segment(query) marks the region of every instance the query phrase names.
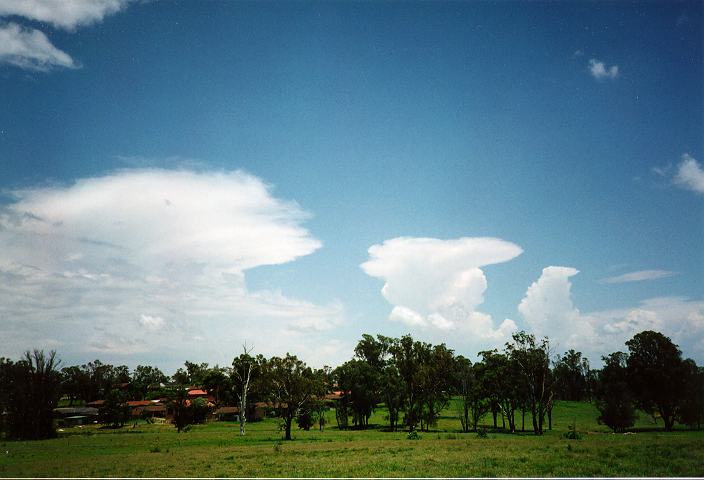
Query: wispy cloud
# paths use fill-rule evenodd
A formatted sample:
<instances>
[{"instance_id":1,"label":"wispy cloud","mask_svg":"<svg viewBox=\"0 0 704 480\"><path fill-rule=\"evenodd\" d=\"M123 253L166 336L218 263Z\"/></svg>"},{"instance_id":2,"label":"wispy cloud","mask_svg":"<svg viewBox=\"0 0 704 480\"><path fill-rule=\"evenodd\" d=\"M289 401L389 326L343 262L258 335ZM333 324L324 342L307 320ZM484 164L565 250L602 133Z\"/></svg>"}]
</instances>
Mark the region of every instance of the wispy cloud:
<instances>
[{"instance_id":1,"label":"wispy cloud","mask_svg":"<svg viewBox=\"0 0 704 480\"><path fill-rule=\"evenodd\" d=\"M671 277L677 275L677 272L661 270L642 270L602 279L600 282L612 284L653 280Z\"/></svg>"},{"instance_id":2,"label":"wispy cloud","mask_svg":"<svg viewBox=\"0 0 704 480\"><path fill-rule=\"evenodd\" d=\"M607 67L603 62L596 59L589 59L589 69L590 73L595 79L600 80L611 80L616 79L619 75L619 69L618 65L614 65Z\"/></svg>"},{"instance_id":3,"label":"wispy cloud","mask_svg":"<svg viewBox=\"0 0 704 480\"><path fill-rule=\"evenodd\" d=\"M55 47L42 31L23 27L14 23L0 25L0 62L16 66L25 69L45 72L55 68L78 68L77 63L65 52Z\"/></svg>"},{"instance_id":4,"label":"wispy cloud","mask_svg":"<svg viewBox=\"0 0 704 480\"><path fill-rule=\"evenodd\" d=\"M132 0L0 0L0 19L7 17L17 17L45 23L54 27L71 31L80 26L85 26L102 21L105 16L118 12ZM36 29L22 26L14 22L0 24L0 64L7 64L27 70L46 72L58 68L78 68L79 64L67 53L54 46L45 33Z\"/></svg>"},{"instance_id":5,"label":"wispy cloud","mask_svg":"<svg viewBox=\"0 0 704 480\"><path fill-rule=\"evenodd\" d=\"M246 271L264 265L279 265L313 253L322 245L302 224L309 216L297 203L276 198L263 180L242 172L202 172L150 169L122 171L102 177L82 179L71 185L13 191L14 201L0 209L0 324L4 334L0 355L15 356L28 348L50 346L78 357L97 350L112 355L150 355L167 364L172 357L179 363L177 352L190 351L193 342L200 339L208 345L208 357L229 363L234 348L246 340L264 354L279 354L299 344L301 357L331 362L340 358L321 358L315 347L330 340L329 330L343 322L344 307L336 301L321 305L289 297L278 291L248 289Z\"/></svg>"},{"instance_id":6,"label":"wispy cloud","mask_svg":"<svg viewBox=\"0 0 704 480\"><path fill-rule=\"evenodd\" d=\"M399 237L369 248L369 260L360 266L369 275L386 281L381 291L385 299L394 306L388 320L402 323L431 335L436 334L443 337L452 331L457 338L462 337L478 346L485 346L487 342L495 346L500 345L507 340L516 326L512 320L506 319L496 328L490 316L476 310L483 301L488 282L480 267L508 261L520 255L523 251L518 245L496 238L462 238L451 240Z\"/></svg>"},{"instance_id":7,"label":"wispy cloud","mask_svg":"<svg viewBox=\"0 0 704 480\"><path fill-rule=\"evenodd\" d=\"M32 20L48 23L55 27L71 30L79 26L85 26L102 21L105 16L116 13L126 6L132 0L0 0L0 16L20 16Z\"/></svg>"}]
</instances>

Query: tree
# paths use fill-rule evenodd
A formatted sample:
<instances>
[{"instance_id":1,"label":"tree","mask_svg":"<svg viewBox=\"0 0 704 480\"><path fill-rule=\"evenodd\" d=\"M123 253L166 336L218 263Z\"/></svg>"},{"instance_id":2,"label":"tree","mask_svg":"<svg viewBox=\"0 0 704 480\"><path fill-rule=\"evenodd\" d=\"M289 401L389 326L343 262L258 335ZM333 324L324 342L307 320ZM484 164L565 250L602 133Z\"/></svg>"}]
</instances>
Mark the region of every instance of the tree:
<instances>
[{"instance_id":1,"label":"tree","mask_svg":"<svg viewBox=\"0 0 704 480\"><path fill-rule=\"evenodd\" d=\"M597 421L610 427L615 432L623 432L634 424L637 417L633 404L633 398L628 383L628 374L626 366L627 355L621 352L616 352L602 358L604 366L600 372L596 390L596 406L600 413Z\"/></svg>"},{"instance_id":2,"label":"tree","mask_svg":"<svg viewBox=\"0 0 704 480\"><path fill-rule=\"evenodd\" d=\"M62 395L68 396L69 400L69 406L73 406L74 402L78 399L80 399L84 390L84 386L89 379L83 370L79 366L62 367L61 374L61 383Z\"/></svg>"},{"instance_id":3,"label":"tree","mask_svg":"<svg viewBox=\"0 0 704 480\"><path fill-rule=\"evenodd\" d=\"M191 423L191 413L189 409L188 392L188 388L182 385L176 385L168 390L168 397L169 404L173 410L174 414L174 424L177 430L179 434L185 427Z\"/></svg>"},{"instance_id":4,"label":"tree","mask_svg":"<svg viewBox=\"0 0 704 480\"><path fill-rule=\"evenodd\" d=\"M665 431L671 431L678 414L678 410L686 393L687 379L687 367L682 359L680 350L669 338L658 332L650 331L645 331L635 335L632 339L626 342L630 352L627 361L627 368L630 387L635 397L636 402L641 409L648 412L658 412L663 420Z\"/></svg>"},{"instance_id":5,"label":"tree","mask_svg":"<svg viewBox=\"0 0 704 480\"><path fill-rule=\"evenodd\" d=\"M247 349L246 345L244 345L242 354L233 359L231 373L234 392L239 401L240 417L240 435L245 435L247 416L247 409L248 405L247 400L252 380L256 380L260 377L264 360L262 356L253 357L250 355L251 349Z\"/></svg>"},{"instance_id":6,"label":"tree","mask_svg":"<svg viewBox=\"0 0 704 480\"><path fill-rule=\"evenodd\" d=\"M61 376L57 368L59 363L53 350L47 356L43 351L35 350L31 353L27 351L24 358L16 362L4 359L0 360L0 406L4 409L5 415L4 427L8 438L15 439L32 440L50 438L56 435L53 420L53 409L57 406L61 391Z\"/></svg>"},{"instance_id":7,"label":"tree","mask_svg":"<svg viewBox=\"0 0 704 480\"><path fill-rule=\"evenodd\" d=\"M390 364L383 367L380 379L383 386L381 390L381 397L387 408L388 414L389 426L392 431L395 431L398 425L401 410L405 400L405 391L403 379L395 365Z\"/></svg>"},{"instance_id":8,"label":"tree","mask_svg":"<svg viewBox=\"0 0 704 480\"><path fill-rule=\"evenodd\" d=\"M400 339L394 340L390 347L390 351L393 357L393 361L404 384L405 391L403 396L404 402L403 409L405 414L404 418L404 422L412 432L421 420L422 406L422 400L421 383L419 373L422 362L421 351L430 347L419 342L414 342L410 335L405 335Z\"/></svg>"},{"instance_id":9,"label":"tree","mask_svg":"<svg viewBox=\"0 0 704 480\"><path fill-rule=\"evenodd\" d=\"M514 433L516 429L515 424L515 412L519 405L519 388L523 385L520 368L516 359L495 350L479 352L483 359L481 380L482 390L489 397L491 404L495 405L502 414L502 418L508 421L510 431ZM494 425L496 428L496 418L494 414Z\"/></svg>"},{"instance_id":10,"label":"tree","mask_svg":"<svg viewBox=\"0 0 704 480\"><path fill-rule=\"evenodd\" d=\"M380 379L380 373L368 363L362 360L353 359L338 367L333 374L338 386L343 392L343 397L347 397L347 404L351 410L354 426L362 428L366 428L369 419L376 405L379 401Z\"/></svg>"},{"instance_id":11,"label":"tree","mask_svg":"<svg viewBox=\"0 0 704 480\"><path fill-rule=\"evenodd\" d=\"M363 334L355 349L355 356L359 359L364 361L374 370L374 380L379 383L373 387L377 393L373 402L383 401L387 407L390 429L395 430L399 420L400 411L403 405L405 391L402 377L392 361L391 347L396 340L378 334L376 339L370 335Z\"/></svg>"},{"instance_id":12,"label":"tree","mask_svg":"<svg viewBox=\"0 0 704 480\"><path fill-rule=\"evenodd\" d=\"M689 359L684 362L686 362L687 377L688 378L684 400L680 406L678 421L692 428L701 429L702 423L704 423L704 367L697 367L693 360Z\"/></svg>"},{"instance_id":13,"label":"tree","mask_svg":"<svg viewBox=\"0 0 704 480\"><path fill-rule=\"evenodd\" d=\"M299 410L305 403L310 401L313 395L324 393L324 381L320 372L315 372L298 358L287 353L285 357L273 357L266 362L265 368L271 400L275 402L281 408L286 440L291 440L291 424Z\"/></svg>"},{"instance_id":14,"label":"tree","mask_svg":"<svg viewBox=\"0 0 704 480\"><path fill-rule=\"evenodd\" d=\"M482 389L480 378L481 372L483 365L479 364L472 365L471 361L462 356L457 356L456 361L455 384L455 390L460 396L460 420L463 432L476 431L479 420L489 409L489 403Z\"/></svg>"},{"instance_id":15,"label":"tree","mask_svg":"<svg viewBox=\"0 0 704 480\"><path fill-rule=\"evenodd\" d=\"M160 388L162 384L165 384L168 380L165 374L159 369L152 366L138 365L132 373L131 389L135 398L141 399L145 398L150 387L156 386Z\"/></svg>"},{"instance_id":16,"label":"tree","mask_svg":"<svg viewBox=\"0 0 704 480\"><path fill-rule=\"evenodd\" d=\"M525 383L526 401L532 414L534 434L543 435L545 417L551 409L553 397L553 380L550 368L550 346L547 338L542 339L540 343L537 343L534 336L521 331L513 334L513 343L506 344L506 354L518 364L520 375Z\"/></svg>"},{"instance_id":17,"label":"tree","mask_svg":"<svg viewBox=\"0 0 704 480\"><path fill-rule=\"evenodd\" d=\"M562 356L558 355L555 362L554 372L555 376L555 397L563 400L580 401L588 397L588 389L589 363L587 359L582 357L582 353L571 349Z\"/></svg>"},{"instance_id":18,"label":"tree","mask_svg":"<svg viewBox=\"0 0 704 480\"><path fill-rule=\"evenodd\" d=\"M123 426L129 420L130 412L126 396L123 390L117 389L112 389L105 398L105 402L99 411L99 416L100 422L113 428L118 428Z\"/></svg>"}]
</instances>

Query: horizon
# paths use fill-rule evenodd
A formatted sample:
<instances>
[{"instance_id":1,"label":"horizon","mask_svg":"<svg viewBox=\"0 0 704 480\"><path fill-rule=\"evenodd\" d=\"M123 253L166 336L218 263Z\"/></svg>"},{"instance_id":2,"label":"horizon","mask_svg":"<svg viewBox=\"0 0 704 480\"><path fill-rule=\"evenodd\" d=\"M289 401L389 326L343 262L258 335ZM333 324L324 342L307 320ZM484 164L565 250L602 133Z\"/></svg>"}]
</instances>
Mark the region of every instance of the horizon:
<instances>
[{"instance_id":1,"label":"horizon","mask_svg":"<svg viewBox=\"0 0 704 480\"><path fill-rule=\"evenodd\" d=\"M429 3L205 2L162 3L125 0L40 8L37 1L0 0L0 159L0 324L5 333L0 356L16 358L29 349L55 350L65 366L99 360L116 365L152 365L171 373L188 361L228 366L245 343L267 357L292 353L316 368L345 362L364 332L441 343L475 362L479 350L500 348L519 330L550 338L556 354L575 348L596 365L641 330L661 331L701 366L704 362L704 132L703 4L697 1L636 3L435 2Z\"/></svg>"}]
</instances>

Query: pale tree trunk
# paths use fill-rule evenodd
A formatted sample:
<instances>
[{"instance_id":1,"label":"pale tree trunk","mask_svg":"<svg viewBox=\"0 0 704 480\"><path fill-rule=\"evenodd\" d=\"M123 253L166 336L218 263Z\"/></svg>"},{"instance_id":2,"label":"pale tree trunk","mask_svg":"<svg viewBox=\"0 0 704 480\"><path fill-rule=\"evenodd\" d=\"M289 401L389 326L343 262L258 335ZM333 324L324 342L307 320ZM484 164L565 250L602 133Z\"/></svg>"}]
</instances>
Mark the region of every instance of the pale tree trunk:
<instances>
[{"instance_id":1,"label":"pale tree trunk","mask_svg":"<svg viewBox=\"0 0 704 480\"><path fill-rule=\"evenodd\" d=\"M244 436L245 434L247 399L248 386L249 384L252 366L250 364L247 369L246 380L243 384L243 386L240 398L240 435Z\"/></svg>"},{"instance_id":2,"label":"pale tree trunk","mask_svg":"<svg viewBox=\"0 0 704 480\"><path fill-rule=\"evenodd\" d=\"M240 393L240 435L244 436L246 432L247 398L248 389L252 370L252 363L250 362L246 367L246 374L244 371L241 378L242 382L242 390ZM245 343L243 347L245 356L249 356L249 351Z\"/></svg>"}]
</instances>

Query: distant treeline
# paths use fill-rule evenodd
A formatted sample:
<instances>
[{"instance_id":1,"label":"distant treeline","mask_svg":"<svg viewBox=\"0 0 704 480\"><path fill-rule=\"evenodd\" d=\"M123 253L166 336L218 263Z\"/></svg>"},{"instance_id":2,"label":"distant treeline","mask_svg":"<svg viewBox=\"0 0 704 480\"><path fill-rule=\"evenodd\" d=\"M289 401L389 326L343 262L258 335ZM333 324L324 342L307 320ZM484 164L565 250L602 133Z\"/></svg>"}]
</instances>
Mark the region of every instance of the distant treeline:
<instances>
[{"instance_id":1,"label":"distant treeline","mask_svg":"<svg viewBox=\"0 0 704 480\"><path fill-rule=\"evenodd\" d=\"M157 368L142 364L131 372L127 366L113 366L96 360L83 365L60 368L55 352L33 351L16 361L0 358L0 406L2 435L11 439L36 439L56 436L52 412L62 397L71 405L105 400L100 416L103 423L118 426L126 422L126 400L165 399L175 413L173 421L179 431L189 422L205 420L205 415L194 412L204 406L187 401L186 388L198 387L209 392L216 406L238 405L243 435L248 411L255 402L272 402L283 421L286 438L290 439L292 422L296 420L300 428L308 429L317 422L323 428L326 409L333 407L338 428L367 428L373 410L383 403L387 410L388 429L428 430L436 424L441 411L452 404L464 432L476 430L481 417L491 412L494 427L514 432L528 428L538 435L552 427L552 410L556 400L592 401L598 406L600 422L620 433L635 424L637 409L663 422L664 429L670 431L676 422L699 430L704 419L704 369L690 359L683 359L679 348L667 337L655 331L643 331L626 342L628 353L616 352L604 357L602 370L590 369L589 361L574 349L556 356L547 338L539 340L524 332L515 333L503 349L478 352L481 360L474 363L443 345L435 345L414 340L409 334L400 338L364 335L355 348L354 357L336 368L312 369L294 356L276 357L253 356L246 348L228 368L188 362L170 378Z\"/></svg>"}]
</instances>

